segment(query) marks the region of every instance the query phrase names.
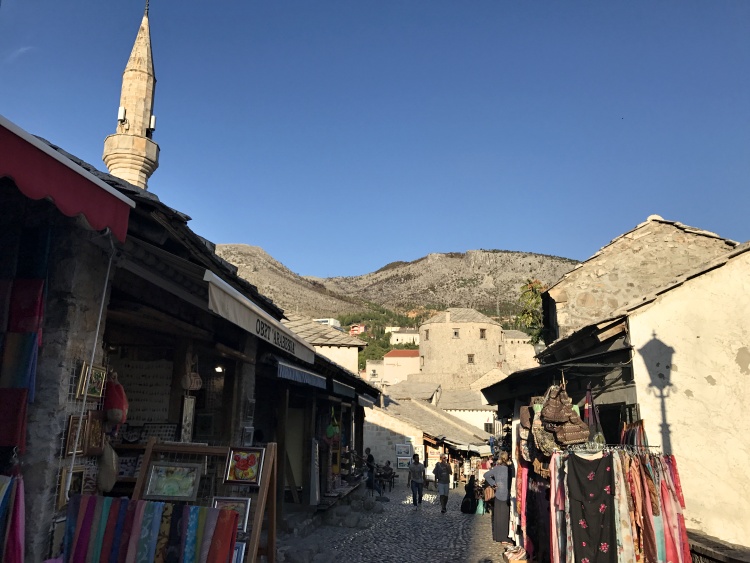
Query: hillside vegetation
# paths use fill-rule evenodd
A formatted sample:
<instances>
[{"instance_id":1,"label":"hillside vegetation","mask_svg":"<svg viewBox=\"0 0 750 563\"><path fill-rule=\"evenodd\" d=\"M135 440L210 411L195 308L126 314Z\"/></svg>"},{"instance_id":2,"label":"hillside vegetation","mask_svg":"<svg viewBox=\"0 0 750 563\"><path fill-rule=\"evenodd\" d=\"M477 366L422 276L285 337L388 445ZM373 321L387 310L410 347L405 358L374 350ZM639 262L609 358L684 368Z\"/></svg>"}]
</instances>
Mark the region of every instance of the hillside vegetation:
<instances>
[{"instance_id":1,"label":"hillside vegetation","mask_svg":"<svg viewBox=\"0 0 750 563\"><path fill-rule=\"evenodd\" d=\"M372 273L359 276L323 278L299 276L271 257L261 247L238 244L219 244L216 249L217 254L238 267L238 274L256 286L259 291L285 310L312 317L335 317L352 322L365 321L384 309L409 318L413 326L434 311L452 307L471 307L489 315L507 319L519 312L521 288L529 278L537 279L545 286L550 286L577 265L576 261L565 258L530 253L498 250L474 250L463 253L435 253L411 262L393 262Z\"/></svg>"}]
</instances>

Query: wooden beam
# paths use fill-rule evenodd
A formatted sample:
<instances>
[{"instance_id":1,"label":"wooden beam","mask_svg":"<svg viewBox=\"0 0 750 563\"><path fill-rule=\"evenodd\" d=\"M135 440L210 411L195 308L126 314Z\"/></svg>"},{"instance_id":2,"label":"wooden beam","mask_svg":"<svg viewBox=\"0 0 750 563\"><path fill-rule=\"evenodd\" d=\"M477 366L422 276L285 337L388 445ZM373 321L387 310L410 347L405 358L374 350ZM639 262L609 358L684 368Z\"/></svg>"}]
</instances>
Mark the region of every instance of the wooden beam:
<instances>
[{"instance_id":1,"label":"wooden beam","mask_svg":"<svg viewBox=\"0 0 750 563\"><path fill-rule=\"evenodd\" d=\"M215 343L214 349L222 356L228 357L250 364L255 364L256 362L255 358L248 356L243 353L233 349L220 343Z\"/></svg>"}]
</instances>

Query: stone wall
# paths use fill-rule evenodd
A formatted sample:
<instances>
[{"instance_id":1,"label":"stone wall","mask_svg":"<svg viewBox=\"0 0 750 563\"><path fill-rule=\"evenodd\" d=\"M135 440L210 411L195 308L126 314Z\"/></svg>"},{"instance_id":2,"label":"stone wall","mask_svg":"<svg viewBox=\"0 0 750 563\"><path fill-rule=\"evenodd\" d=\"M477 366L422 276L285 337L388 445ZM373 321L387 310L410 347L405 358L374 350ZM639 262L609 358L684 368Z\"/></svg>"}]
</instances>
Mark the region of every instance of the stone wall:
<instances>
[{"instance_id":1,"label":"stone wall","mask_svg":"<svg viewBox=\"0 0 750 563\"><path fill-rule=\"evenodd\" d=\"M425 359L420 370L424 373L450 372L477 379L493 368L498 367L502 359L503 332L501 327L494 323L450 322L431 322L420 326L420 356ZM469 363L468 354L473 355L473 363ZM485 330L485 337L481 339L480 330ZM454 337L454 330L458 330L458 337Z\"/></svg>"},{"instance_id":2,"label":"stone wall","mask_svg":"<svg viewBox=\"0 0 750 563\"><path fill-rule=\"evenodd\" d=\"M606 318L617 309L650 293L682 274L713 258L729 251L733 246L724 239L705 233L701 233L652 216L649 220L628 233L624 234L576 269L569 273L548 291L550 313L555 319L545 319L545 327L557 325L559 333L554 338L564 337L587 325Z\"/></svg>"},{"instance_id":3,"label":"stone wall","mask_svg":"<svg viewBox=\"0 0 750 563\"><path fill-rule=\"evenodd\" d=\"M364 440L364 447L369 447L377 464L383 464L386 460L390 460L392 465L400 474L405 475L407 470L397 470L397 462L395 452L395 444L410 443L405 439L408 437L413 439L412 445L423 445L423 434L421 430L388 414L380 408L375 407L371 409L365 409Z\"/></svg>"},{"instance_id":4,"label":"stone wall","mask_svg":"<svg viewBox=\"0 0 750 563\"><path fill-rule=\"evenodd\" d=\"M36 395L34 403L28 406L27 435L27 449L21 460L21 470L24 477L26 508L26 561L42 561L48 557L50 527L56 514L56 497L60 467L71 459L60 457L69 414L80 409L81 403L73 398L82 361L90 361L91 350L95 348L95 362L102 363L101 335L105 329L102 322L98 344L93 342L105 281L108 255L91 241L100 234L81 229L75 220L64 217L48 202L32 202L17 192L4 193L2 221L0 232L0 260L3 277L14 277L14 264L22 229L39 225L51 226L52 234L49 256L42 346L39 351L36 376ZM88 462L93 466L95 459L77 459L76 465Z\"/></svg>"},{"instance_id":5,"label":"stone wall","mask_svg":"<svg viewBox=\"0 0 750 563\"><path fill-rule=\"evenodd\" d=\"M675 455L686 504L685 517L687 527L728 542L750 548L750 518L738 516L747 513L750 502L750 453L747 429L750 425L750 285L750 252L745 252L723 266L698 276L663 294L653 303L633 311L629 318L630 336L633 348L633 367L640 411L650 444Z\"/></svg>"}]
</instances>

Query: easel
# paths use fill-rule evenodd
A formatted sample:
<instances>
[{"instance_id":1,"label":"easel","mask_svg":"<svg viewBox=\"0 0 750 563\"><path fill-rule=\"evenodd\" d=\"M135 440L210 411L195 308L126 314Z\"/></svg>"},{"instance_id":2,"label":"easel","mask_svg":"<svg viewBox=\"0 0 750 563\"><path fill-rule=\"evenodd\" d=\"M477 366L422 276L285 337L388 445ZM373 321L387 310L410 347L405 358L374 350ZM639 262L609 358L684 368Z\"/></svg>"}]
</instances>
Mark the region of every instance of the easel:
<instances>
[{"instance_id":1,"label":"easel","mask_svg":"<svg viewBox=\"0 0 750 563\"><path fill-rule=\"evenodd\" d=\"M260 555L265 555L269 563L275 563L276 545L276 527L277 505L276 492L277 476L277 443L268 443L265 447L265 454L263 458L262 479L258 489L258 494L252 520L252 530L248 539L244 559L245 563L255 563ZM158 442L156 437L151 437L146 445L142 463L131 498L135 501L141 499L148 476L148 471L154 454L169 454L191 456L210 456L225 459L228 455L230 448L223 446L204 446L174 443L167 444ZM266 521L268 542L265 548L260 548L260 540L266 506L268 510Z\"/></svg>"}]
</instances>

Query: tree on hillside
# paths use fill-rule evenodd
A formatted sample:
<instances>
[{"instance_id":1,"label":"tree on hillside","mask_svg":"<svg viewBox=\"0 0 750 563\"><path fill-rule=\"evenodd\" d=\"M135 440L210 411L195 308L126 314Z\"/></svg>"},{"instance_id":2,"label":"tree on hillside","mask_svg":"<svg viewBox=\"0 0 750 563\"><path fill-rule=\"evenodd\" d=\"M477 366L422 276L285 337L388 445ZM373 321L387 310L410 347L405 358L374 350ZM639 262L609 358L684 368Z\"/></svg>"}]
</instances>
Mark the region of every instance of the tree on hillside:
<instances>
[{"instance_id":1,"label":"tree on hillside","mask_svg":"<svg viewBox=\"0 0 750 563\"><path fill-rule=\"evenodd\" d=\"M536 344L541 340L543 331L542 302L542 293L547 289L540 280L529 278L521 287L521 294L520 298L521 310L518 319L522 326L531 337L531 343Z\"/></svg>"}]
</instances>

